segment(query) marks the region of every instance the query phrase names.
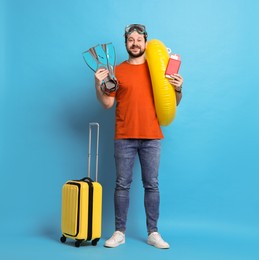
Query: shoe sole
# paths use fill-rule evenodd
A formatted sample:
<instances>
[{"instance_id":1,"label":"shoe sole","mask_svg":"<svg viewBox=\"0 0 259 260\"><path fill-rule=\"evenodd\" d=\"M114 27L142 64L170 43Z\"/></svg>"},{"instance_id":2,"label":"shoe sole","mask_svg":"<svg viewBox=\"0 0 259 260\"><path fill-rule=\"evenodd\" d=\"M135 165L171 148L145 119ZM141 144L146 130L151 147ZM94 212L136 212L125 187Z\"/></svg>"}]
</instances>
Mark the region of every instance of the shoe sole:
<instances>
[{"instance_id":1,"label":"shoe sole","mask_svg":"<svg viewBox=\"0 0 259 260\"><path fill-rule=\"evenodd\" d=\"M164 247L159 247L154 244L150 243L152 242L147 242L147 244L159 249L169 249L170 247L171 246L166 247L168 246Z\"/></svg>"},{"instance_id":2,"label":"shoe sole","mask_svg":"<svg viewBox=\"0 0 259 260\"><path fill-rule=\"evenodd\" d=\"M104 244L104 247L109 248L115 248L119 246L120 245L125 244L125 241L123 241L115 245L110 245Z\"/></svg>"}]
</instances>

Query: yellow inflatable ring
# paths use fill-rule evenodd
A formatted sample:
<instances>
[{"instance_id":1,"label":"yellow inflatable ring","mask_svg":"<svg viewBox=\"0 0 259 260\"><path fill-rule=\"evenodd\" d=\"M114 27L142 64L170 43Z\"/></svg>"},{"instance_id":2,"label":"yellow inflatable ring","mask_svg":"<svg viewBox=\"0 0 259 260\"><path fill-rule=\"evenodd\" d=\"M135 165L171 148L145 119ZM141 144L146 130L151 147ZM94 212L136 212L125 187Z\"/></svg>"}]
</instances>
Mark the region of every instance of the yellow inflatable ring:
<instances>
[{"instance_id":1,"label":"yellow inflatable ring","mask_svg":"<svg viewBox=\"0 0 259 260\"><path fill-rule=\"evenodd\" d=\"M169 57L167 49L163 43L159 40L153 39L148 42L146 50L146 57L150 73L152 84L155 106L157 115L160 125L165 126L169 125L175 117L176 113L176 97L174 89L165 76L165 72Z\"/></svg>"}]
</instances>

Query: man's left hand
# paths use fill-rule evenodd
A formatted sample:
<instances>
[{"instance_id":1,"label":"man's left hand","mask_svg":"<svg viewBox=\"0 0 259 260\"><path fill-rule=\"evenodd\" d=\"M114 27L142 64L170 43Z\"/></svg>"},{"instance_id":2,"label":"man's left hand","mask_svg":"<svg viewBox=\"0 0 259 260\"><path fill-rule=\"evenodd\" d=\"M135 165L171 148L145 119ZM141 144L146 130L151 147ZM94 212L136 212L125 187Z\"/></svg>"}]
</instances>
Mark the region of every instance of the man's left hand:
<instances>
[{"instance_id":1,"label":"man's left hand","mask_svg":"<svg viewBox=\"0 0 259 260\"><path fill-rule=\"evenodd\" d=\"M171 78L169 78L169 82L172 84L176 91L181 92L183 83L183 79L181 75L177 74L170 75Z\"/></svg>"}]
</instances>

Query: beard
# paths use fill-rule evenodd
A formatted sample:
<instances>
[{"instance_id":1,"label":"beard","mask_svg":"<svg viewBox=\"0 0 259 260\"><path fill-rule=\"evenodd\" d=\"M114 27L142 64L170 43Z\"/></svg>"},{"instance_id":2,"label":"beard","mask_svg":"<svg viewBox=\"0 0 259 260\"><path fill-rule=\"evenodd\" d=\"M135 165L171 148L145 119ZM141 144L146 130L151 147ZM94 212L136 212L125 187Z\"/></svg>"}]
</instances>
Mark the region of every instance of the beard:
<instances>
[{"instance_id":1,"label":"beard","mask_svg":"<svg viewBox=\"0 0 259 260\"><path fill-rule=\"evenodd\" d=\"M129 48L127 48L127 51L130 57L132 58L136 58L140 57L145 53L145 49L141 49L140 47L134 45ZM136 53L132 52L132 49L136 49L137 47L139 50L140 51Z\"/></svg>"}]
</instances>

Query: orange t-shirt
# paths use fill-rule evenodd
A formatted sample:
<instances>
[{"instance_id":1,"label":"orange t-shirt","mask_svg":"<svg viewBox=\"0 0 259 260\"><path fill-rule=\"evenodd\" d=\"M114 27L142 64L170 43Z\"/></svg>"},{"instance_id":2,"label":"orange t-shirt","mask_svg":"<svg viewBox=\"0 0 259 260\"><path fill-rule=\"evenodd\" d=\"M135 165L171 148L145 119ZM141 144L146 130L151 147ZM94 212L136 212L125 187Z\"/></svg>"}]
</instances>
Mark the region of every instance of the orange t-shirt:
<instances>
[{"instance_id":1,"label":"orange t-shirt","mask_svg":"<svg viewBox=\"0 0 259 260\"><path fill-rule=\"evenodd\" d=\"M119 89L111 96L115 96L116 102L116 116L115 135L115 139L125 139L129 138L142 139L161 139L163 136L156 114L153 96L151 81L147 62L137 65L130 64L125 61L116 67L115 74L119 84Z\"/></svg>"}]
</instances>

